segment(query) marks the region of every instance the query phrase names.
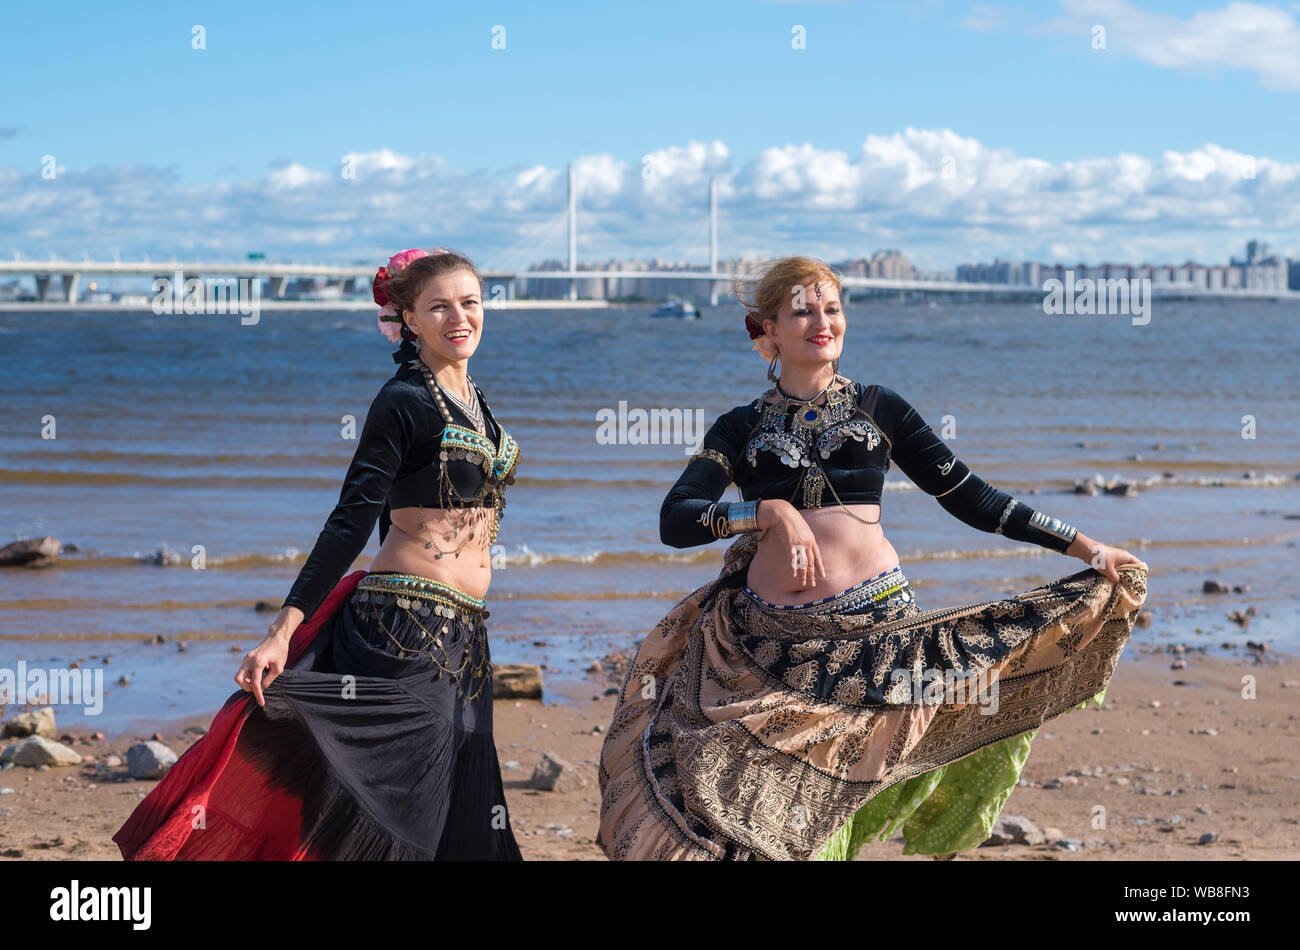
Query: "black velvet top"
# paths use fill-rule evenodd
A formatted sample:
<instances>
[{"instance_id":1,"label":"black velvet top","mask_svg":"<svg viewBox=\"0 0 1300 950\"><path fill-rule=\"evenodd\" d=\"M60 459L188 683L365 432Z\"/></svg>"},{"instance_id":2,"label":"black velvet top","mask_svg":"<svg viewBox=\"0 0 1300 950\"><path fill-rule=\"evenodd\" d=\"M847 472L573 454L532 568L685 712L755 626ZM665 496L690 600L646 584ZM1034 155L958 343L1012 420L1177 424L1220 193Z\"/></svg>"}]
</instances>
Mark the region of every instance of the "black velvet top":
<instances>
[{"instance_id":1,"label":"black velvet top","mask_svg":"<svg viewBox=\"0 0 1300 950\"><path fill-rule=\"evenodd\" d=\"M1070 546L1075 529L1043 515L970 472L909 403L889 388L850 381L851 390L839 397L840 406L822 413L820 420L799 419L804 410L796 409L779 421L769 412L764 423L764 396L719 416L662 504L660 519L661 541L682 549L716 540L713 530L699 519L702 512L721 497L729 483L736 483L744 500L782 498L802 509L844 503L880 504L884 478L892 459L914 484L937 499L944 510L977 529L1063 551ZM811 504L805 481L812 468L829 484L822 499L816 490ZM811 455L818 464L811 467L802 462Z\"/></svg>"},{"instance_id":2,"label":"black velvet top","mask_svg":"<svg viewBox=\"0 0 1300 950\"><path fill-rule=\"evenodd\" d=\"M513 482L520 452L513 438L496 422L481 391L475 386L484 417L487 438L477 434L472 423L452 400L444 399L454 420L448 426L418 366L403 365L387 380L371 404L337 503L282 606L298 606L309 618L365 547L378 518L381 545L389 527L391 509L420 506L427 508L496 507L501 512L505 484ZM444 477L454 491L446 490Z\"/></svg>"}]
</instances>

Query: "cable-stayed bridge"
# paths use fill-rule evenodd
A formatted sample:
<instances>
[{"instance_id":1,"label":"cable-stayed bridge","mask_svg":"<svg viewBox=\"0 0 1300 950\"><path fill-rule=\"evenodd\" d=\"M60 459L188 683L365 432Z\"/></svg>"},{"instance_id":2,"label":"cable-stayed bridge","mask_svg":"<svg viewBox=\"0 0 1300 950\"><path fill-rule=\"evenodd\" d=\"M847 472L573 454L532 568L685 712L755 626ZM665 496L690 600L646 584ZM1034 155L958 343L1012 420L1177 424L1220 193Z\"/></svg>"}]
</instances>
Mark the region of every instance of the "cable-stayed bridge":
<instances>
[{"instance_id":1,"label":"cable-stayed bridge","mask_svg":"<svg viewBox=\"0 0 1300 950\"><path fill-rule=\"evenodd\" d=\"M590 302L629 296L624 288L639 285L654 289L644 297L683 296L715 304L730 291L737 275L719 266L719 223L716 180L710 180L708 198L708 263L695 266L586 268L578 264L578 189L573 167L569 167L567 209L553 217L548 233L558 230L561 220L567 226L568 266L556 261L550 268L521 270L489 269L479 271L485 287L485 306L527 306L541 301L520 298L549 298L552 304ZM140 261L51 259L0 260L0 277L34 278L38 305L66 308L80 303L79 292L87 277L142 277L182 285L188 280L265 280L271 300L289 302L293 280L305 279L326 284L314 299L322 305L372 307L369 297L375 266L265 261L259 258L241 261L195 260ZM1043 300L1047 287L1032 284L978 283L937 279L870 277L850 273L841 279L850 296L955 296L959 298ZM1149 290L1153 296L1204 299L1300 299L1300 292L1277 287L1215 287L1179 279L1152 279ZM589 228L609 244L618 241L590 218ZM1106 278L1090 272L1084 279L1129 281L1137 278Z\"/></svg>"}]
</instances>

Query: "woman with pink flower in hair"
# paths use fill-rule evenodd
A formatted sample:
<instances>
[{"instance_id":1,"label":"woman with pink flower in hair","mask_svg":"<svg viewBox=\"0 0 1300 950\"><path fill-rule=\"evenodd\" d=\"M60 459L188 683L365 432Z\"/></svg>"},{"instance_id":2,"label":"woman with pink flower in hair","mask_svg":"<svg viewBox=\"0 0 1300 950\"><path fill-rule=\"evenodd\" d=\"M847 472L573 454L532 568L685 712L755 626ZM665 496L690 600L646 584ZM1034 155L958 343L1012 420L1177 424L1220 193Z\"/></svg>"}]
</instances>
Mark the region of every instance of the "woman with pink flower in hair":
<instances>
[{"instance_id":1,"label":"woman with pink flower in hair","mask_svg":"<svg viewBox=\"0 0 1300 950\"><path fill-rule=\"evenodd\" d=\"M126 859L420 860L521 858L509 821L492 730L492 681L484 599L491 577L490 553L519 458L518 446L495 418L467 369L483 333L481 282L473 263L459 253L442 249L402 251L378 270L373 286L380 330L400 347L392 356L398 367L372 402L337 503L263 642L246 655L234 680L242 689L228 700L206 735L189 749L114 837ZM378 520L381 548L367 570L344 574L365 546Z\"/></svg>"}]
</instances>

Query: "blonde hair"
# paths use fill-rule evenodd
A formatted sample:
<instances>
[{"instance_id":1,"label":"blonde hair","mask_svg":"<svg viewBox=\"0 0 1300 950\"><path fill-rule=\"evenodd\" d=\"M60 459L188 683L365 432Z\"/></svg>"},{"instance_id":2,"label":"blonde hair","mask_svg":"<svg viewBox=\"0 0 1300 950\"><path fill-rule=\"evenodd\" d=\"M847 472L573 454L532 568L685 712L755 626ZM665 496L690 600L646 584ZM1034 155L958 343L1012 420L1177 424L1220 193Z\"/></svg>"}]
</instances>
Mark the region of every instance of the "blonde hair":
<instances>
[{"instance_id":1,"label":"blonde hair","mask_svg":"<svg viewBox=\"0 0 1300 950\"><path fill-rule=\"evenodd\" d=\"M842 293L840 274L820 259L801 256L792 256L758 265L758 272L734 280L733 295L761 327L766 319L776 320L782 303L787 300L795 287L802 287L821 280L834 283L837 293ZM753 348L769 363L777 354L777 347L765 333L753 340Z\"/></svg>"}]
</instances>

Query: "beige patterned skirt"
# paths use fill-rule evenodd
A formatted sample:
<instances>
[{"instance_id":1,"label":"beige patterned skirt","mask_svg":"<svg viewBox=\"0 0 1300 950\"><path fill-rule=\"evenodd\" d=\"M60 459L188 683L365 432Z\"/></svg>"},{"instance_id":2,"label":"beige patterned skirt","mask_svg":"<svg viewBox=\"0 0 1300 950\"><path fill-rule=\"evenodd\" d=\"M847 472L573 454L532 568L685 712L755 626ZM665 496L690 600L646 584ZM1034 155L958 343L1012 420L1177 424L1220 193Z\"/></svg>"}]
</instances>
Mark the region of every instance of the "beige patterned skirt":
<instances>
[{"instance_id":1,"label":"beige patterned skirt","mask_svg":"<svg viewBox=\"0 0 1300 950\"><path fill-rule=\"evenodd\" d=\"M610 858L624 860L810 859L867 802L886 788L1038 727L1105 690L1146 595L1146 569L1121 567L1119 584L1090 569L1003 600L929 611L895 601L860 612L793 613L774 609L745 591L744 579L758 542L747 534L729 546L720 577L680 601L642 642L626 676L614 718L604 741L598 773L602 796L598 842Z\"/></svg>"}]
</instances>

